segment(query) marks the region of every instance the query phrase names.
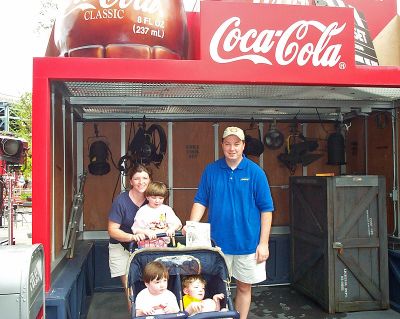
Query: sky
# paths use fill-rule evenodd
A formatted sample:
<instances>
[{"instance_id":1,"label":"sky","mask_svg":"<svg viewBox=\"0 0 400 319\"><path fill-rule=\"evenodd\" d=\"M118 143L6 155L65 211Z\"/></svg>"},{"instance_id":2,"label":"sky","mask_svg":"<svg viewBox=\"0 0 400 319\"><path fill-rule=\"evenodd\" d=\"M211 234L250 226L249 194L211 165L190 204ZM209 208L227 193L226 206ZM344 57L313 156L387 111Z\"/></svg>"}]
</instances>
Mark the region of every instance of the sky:
<instances>
[{"instance_id":1,"label":"sky","mask_svg":"<svg viewBox=\"0 0 400 319\"><path fill-rule=\"evenodd\" d=\"M32 91L32 58L44 56L48 41L50 31L39 33L35 31L41 6L41 0L1 0L0 19L0 41L1 45L0 56L0 96L20 97L24 93ZM197 0L185 0L188 7L192 8ZM55 3L68 0L53 0Z\"/></svg>"},{"instance_id":2,"label":"sky","mask_svg":"<svg viewBox=\"0 0 400 319\"><path fill-rule=\"evenodd\" d=\"M1 5L0 16L0 41L1 45L0 56L0 94L18 97L27 92L31 92L32 80L32 56L43 56L47 45L48 34L38 34L34 32L35 18L38 16L40 0L3 0Z\"/></svg>"},{"instance_id":3,"label":"sky","mask_svg":"<svg viewBox=\"0 0 400 319\"><path fill-rule=\"evenodd\" d=\"M0 96L9 96L18 98L24 93L32 91L32 58L44 56L49 36L50 31L44 32L39 32L35 31L41 6L41 0L2 0L0 14L0 41L1 45L0 56ZM187 7L192 8L196 0L185 0Z\"/></svg>"}]
</instances>

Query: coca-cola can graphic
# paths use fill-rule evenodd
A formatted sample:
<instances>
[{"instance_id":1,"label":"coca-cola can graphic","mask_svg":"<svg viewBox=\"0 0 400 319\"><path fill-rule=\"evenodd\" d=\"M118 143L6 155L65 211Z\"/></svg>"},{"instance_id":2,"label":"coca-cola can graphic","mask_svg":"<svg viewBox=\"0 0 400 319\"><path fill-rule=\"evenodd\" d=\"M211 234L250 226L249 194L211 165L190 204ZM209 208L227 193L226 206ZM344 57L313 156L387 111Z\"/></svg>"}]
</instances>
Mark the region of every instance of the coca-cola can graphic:
<instances>
[{"instance_id":1,"label":"coca-cola can graphic","mask_svg":"<svg viewBox=\"0 0 400 319\"><path fill-rule=\"evenodd\" d=\"M165 59L187 59L188 36L186 14L182 0L81 0L68 0L60 15L56 20L54 30L54 41L60 56L77 57L122 58Z\"/></svg>"}]
</instances>

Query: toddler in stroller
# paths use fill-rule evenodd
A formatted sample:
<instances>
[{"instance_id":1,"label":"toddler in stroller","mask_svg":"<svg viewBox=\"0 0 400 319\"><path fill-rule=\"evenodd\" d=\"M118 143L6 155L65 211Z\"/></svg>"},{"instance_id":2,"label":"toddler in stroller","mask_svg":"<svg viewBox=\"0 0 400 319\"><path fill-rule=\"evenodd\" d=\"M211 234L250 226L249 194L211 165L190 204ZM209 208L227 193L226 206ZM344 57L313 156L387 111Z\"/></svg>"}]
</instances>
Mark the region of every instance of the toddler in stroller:
<instances>
[{"instance_id":1,"label":"toddler in stroller","mask_svg":"<svg viewBox=\"0 0 400 319\"><path fill-rule=\"evenodd\" d=\"M167 285L169 276L168 269L161 263L156 261L152 261L145 266L143 273L143 278L146 288L139 292L136 299L136 315L148 315L174 313L179 312L179 307L175 295L167 289Z\"/></svg>"},{"instance_id":2,"label":"toddler in stroller","mask_svg":"<svg viewBox=\"0 0 400 319\"><path fill-rule=\"evenodd\" d=\"M210 298L204 299L205 295L205 291L206 283L205 279L200 275L191 275L183 278L182 285L184 295L183 298L183 305L186 312L190 315L195 314L200 312L217 311L221 310L220 302L224 297L223 293L216 294Z\"/></svg>"},{"instance_id":3,"label":"toddler in stroller","mask_svg":"<svg viewBox=\"0 0 400 319\"><path fill-rule=\"evenodd\" d=\"M130 294L131 306L131 318L138 318L136 311L136 299L138 294L145 286L143 282L143 270L148 263L155 261L162 263L168 270L169 276L168 285L168 289L173 292L176 297L180 310L178 313L154 315L152 317L160 319L179 318L185 318L189 316L188 312L184 311L183 306L182 279L186 276L202 274L207 283L207 291L204 298L211 298L217 294L223 294L223 299L220 300L221 306L225 311L218 311L202 312L191 315L190 318L196 319L211 318L230 318L239 319L239 313L234 309L230 289L230 279L224 256L218 247L185 247L175 248L167 247L165 248L145 248L137 250L132 253L128 264L127 275L128 279L127 283Z\"/></svg>"}]
</instances>

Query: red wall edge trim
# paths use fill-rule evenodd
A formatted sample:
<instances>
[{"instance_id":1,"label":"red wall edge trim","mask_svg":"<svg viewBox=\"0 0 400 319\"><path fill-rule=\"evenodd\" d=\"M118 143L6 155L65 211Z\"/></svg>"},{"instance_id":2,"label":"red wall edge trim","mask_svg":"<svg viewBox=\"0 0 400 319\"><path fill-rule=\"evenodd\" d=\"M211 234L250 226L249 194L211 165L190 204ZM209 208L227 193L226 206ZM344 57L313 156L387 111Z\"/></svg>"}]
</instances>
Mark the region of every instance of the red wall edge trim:
<instances>
[{"instance_id":1,"label":"red wall edge trim","mask_svg":"<svg viewBox=\"0 0 400 319\"><path fill-rule=\"evenodd\" d=\"M47 292L51 285L51 276L50 278L51 262L51 210L51 185L50 180L51 154L50 135L51 137L50 122L51 118L50 95L50 88L48 78L35 76L35 66L34 68L32 109L32 161L33 165L32 178L32 209L33 213L32 224L32 243L42 243L44 248L45 270L45 288Z\"/></svg>"},{"instance_id":2,"label":"red wall edge trim","mask_svg":"<svg viewBox=\"0 0 400 319\"><path fill-rule=\"evenodd\" d=\"M223 65L201 60L156 60L122 59L72 58L47 57L45 58L34 58L35 76L44 77L49 80L82 81L133 81L195 83L243 83L282 85L321 85L344 86L374 86L395 87L400 86L400 67L380 67L358 66L343 70L324 68L326 69L317 68L313 71L303 72L300 77L297 68L293 71L280 66L270 66L256 65L247 61L242 61Z\"/></svg>"}]
</instances>

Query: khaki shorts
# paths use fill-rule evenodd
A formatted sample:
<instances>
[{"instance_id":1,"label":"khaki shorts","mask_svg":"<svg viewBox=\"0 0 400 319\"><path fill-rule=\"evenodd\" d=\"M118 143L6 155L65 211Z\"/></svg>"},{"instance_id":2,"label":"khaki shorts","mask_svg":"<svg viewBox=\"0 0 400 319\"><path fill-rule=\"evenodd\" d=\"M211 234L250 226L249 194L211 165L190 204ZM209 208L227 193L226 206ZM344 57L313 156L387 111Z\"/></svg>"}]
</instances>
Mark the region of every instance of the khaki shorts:
<instances>
[{"instance_id":1,"label":"khaki shorts","mask_svg":"<svg viewBox=\"0 0 400 319\"><path fill-rule=\"evenodd\" d=\"M126 275L128 260L129 262L129 252L126 250L124 248L121 244L113 244L109 243L109 265L111 276L112 278L121 276Z\"/></svg>"},{"instance_id":2,"label":"khaki shorts","mask_svg":"<svg viewBox=\"0 0 400 319\"><path fill-rule=\"evenodd\" d=\"M244 283L251 284L255 284L266 280L266 262L258 263L256 261L255 252L254 254L244 255L225 255L226 260L228 269L230 274L236 279Z\"/></svg>"}]
</instances>

